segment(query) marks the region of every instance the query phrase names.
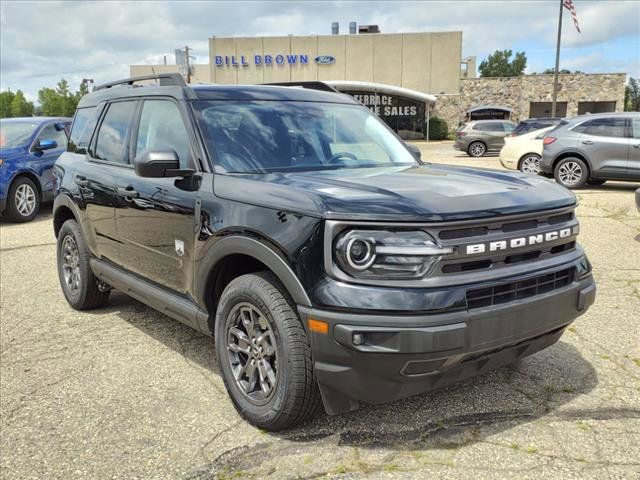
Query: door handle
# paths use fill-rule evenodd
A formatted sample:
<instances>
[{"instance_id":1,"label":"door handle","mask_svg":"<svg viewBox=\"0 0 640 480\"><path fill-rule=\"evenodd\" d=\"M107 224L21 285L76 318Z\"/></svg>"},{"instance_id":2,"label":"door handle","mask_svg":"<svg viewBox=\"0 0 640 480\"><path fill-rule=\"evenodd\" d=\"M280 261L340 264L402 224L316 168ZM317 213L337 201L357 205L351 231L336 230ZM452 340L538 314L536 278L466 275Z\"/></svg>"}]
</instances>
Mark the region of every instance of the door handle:
<instances>
[{"instance_id":1,"label":"door handle","mask_svg":"<svg viewBox=\"0 0 640 480\"><path fill-rule=\"evenodd\" d=\"M137 198L139 195L137 191L131 186L126 186L128 187L119 187L117 188L117 192L118 194L128 198Z\"/></svg>"},{"instance_id":2,"label":"door handle","mask_svg":"<svg viewBox=\"0 0 640 480\"><path fill-rule=\"evenodd\" d=\"M640 149L640 144L635 144L634 143L633 148Z\"/></svg>"},{"instance_id":3,"label":"door handle","mask_svg":"<svg viewBox=\"0 0 640 480\"><path fill-rule=\"evenodd\" d=\"M74 181L78 186L84 187L88 186L89 182L85 176L80 175L76 175Z\"/></svg>"},{"instance_id":4,"label":"door handle","mask_svg":"<svg viewBox=\"0 0 640 480\"><path fill-rule=\"evenodd\" d=\"M589 140L583 140L582 143L586 145L593 145L594 143L593 141Z\"/></svg>"}]
</instances>

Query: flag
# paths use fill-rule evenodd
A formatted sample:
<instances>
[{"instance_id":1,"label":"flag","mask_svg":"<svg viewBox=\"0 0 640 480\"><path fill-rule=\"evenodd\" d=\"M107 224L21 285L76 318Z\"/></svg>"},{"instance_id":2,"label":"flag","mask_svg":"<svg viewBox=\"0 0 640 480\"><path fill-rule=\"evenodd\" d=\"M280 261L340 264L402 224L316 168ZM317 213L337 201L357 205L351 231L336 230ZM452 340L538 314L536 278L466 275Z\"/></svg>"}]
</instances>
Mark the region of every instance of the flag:
<instances>
[{"instance_id":1,"label":"flag","mask_svg":"<svg viewBox=\"0 0 640 480\"><path fill-rule=\"evenodd\" d=\"M579 34L580 33L581 33L574 4L572 0L564 0L563 4L564 8L568 9L570 11L574 25Z\"/></svg>"}]
</instances>

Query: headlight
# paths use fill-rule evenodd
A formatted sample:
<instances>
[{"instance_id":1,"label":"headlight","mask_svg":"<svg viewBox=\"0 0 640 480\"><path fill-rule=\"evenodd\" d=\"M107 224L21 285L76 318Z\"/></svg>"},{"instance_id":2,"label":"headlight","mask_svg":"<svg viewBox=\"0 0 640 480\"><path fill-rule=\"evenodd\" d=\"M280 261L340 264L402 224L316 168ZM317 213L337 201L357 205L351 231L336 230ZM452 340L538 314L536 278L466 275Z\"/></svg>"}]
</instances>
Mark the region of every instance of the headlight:
<instances>
[{"instance_id":1,"label":"headlight","mask_svg":"<svg viewBox=\"0 0 640 480\"><path fill-rule=\"evenodd\" d=\"M449 247L440 247L430 235L423 231L367 230L347 230L336 237L334 244L335 259L338 266L347 274L356 278L377 278L410 279L418 278L428 275L435 264L442 256L452 253L453 249Z\"/></svg>"}]
</instances>

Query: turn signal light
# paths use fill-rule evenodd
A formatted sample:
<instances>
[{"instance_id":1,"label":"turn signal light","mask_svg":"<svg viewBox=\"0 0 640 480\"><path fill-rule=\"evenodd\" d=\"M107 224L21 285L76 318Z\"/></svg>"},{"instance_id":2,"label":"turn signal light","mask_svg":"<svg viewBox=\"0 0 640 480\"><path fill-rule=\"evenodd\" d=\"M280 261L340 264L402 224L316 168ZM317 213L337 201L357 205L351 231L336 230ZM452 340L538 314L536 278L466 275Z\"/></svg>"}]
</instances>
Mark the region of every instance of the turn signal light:
<instances>
[{"instance_id":1,"label":"turn signal light","mask_svg":"<svg viewBox=\"0 0 640 480\"><path fill-rule=\"evenodd\" d=\"M327 334L329 330L329 326L327 322L322 321L313 319L308 319L308 326L310 331L322 334Z\"/></svg>"},{"instance_id":2,"label":"turn signal light","mask_svg":"<svg viewBox=\"0 0 640 480\"><path fill-rule=\"evenodd\" d=\"M553 143L558 139L554 137L545 137L543 140L543 145L549 145Z\"/></svg>"}]
</instances>

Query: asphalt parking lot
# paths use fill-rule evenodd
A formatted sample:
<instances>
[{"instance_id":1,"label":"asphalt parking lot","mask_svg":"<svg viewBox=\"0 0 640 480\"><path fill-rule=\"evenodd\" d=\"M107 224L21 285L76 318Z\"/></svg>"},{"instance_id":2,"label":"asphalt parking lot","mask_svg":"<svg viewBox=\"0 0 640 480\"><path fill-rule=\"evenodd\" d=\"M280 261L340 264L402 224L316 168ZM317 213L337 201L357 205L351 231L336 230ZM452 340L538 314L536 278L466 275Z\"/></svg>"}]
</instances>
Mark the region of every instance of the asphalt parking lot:
<instances>
[{"instance_id":1,"label":"asphalt parking lot","mask_svg":"<svg viewBox=\"0 0 640 480\"><path fill-rule=\"evenodd\" d=\"M0 465L2 478L274 478L598 478L640 478L640 216L635 210L633 191L637 185L612 182L578 192L581 239L593 264L599 291L594 306L575 322L556 345L507 368L429 394L336 417L321 416L297 429L277 434L264 433L241 420L227 397L215 358L214 341L119 293L113 294L107 308L84 314L68 308L58 285L50 206L32 224L0 224ZM474 160L451 149L451 142L419 144L426 160L501 169L497 156Z\"/></svg>"}]
</instances>

